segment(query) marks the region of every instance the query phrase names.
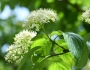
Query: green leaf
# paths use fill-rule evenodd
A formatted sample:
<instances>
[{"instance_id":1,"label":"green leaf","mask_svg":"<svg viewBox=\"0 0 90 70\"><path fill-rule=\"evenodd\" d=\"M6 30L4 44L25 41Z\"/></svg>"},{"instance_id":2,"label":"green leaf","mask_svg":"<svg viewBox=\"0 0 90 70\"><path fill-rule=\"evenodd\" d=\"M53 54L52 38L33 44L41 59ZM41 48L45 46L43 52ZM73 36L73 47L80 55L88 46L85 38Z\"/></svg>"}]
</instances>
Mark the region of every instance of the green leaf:
<instances>
[{"instance_id":1,"label":"green leaf","mask_svg":"<svg viewBox=\"0 0 90 70\"><path fill-rule=\"evenodd\" d=\"M37 62L32 69L33 70L43 70L44 64L43 60L42 62Z\"/></svg>"},{"instance_id":2,"label":"green leaf","mask_svg":"<svg viewBox=\"0 0 90 70\"><path fill-rule=\"evenodd\" d=\"M50 35L50 36L57 35L61 35L63 34L59 31L53 31Z\"/></svg>"},{"instance_id":3,"label":"green leaf","mask_svg":"<svg viewBox=\"0 0 90 70\"><path fill-rule=\"evenodd\" d=\"M65 63L71 67L75 65L74 57L69 51L68 53L61 55L60 56L60 57Z\"/></svg>"},{"instance_id":4,"label":"green leaf","mask_svg":"<svg viewBox=\"0 0 90 70\"><path fill-rule=\"evenodd\" d=\"M74 58L74 57L69 51L68 53L61 55L60 54L60 58L68 65L71 66L71 67L75 65ZM67 45L64 39L59 39L61 40L57 40L56 43L58 43L58 44L66 49L68 49ZM61 53L63 53L63 49L59 47L56 45L54 47L54 51L56 54Z\"/></svg>"},{"instance_id":5,"label":"green leaf","mask_svg":"<svg viewBox=\"0 0 90 70\"><path fill-rule=\"evenodd\" d=\"M84 37L84 41L87 47L88 47L89 53L89 60L90 58L90 33L86 34Z\"/></svg>"},{"instance_id":6,"label":"green leaf","mask_svg":"<svg viewBox=\"0 0 90 70\"><path fill-rule=\"evenodd\" d=\"M84 40L85 44L89 39L90 41L90 33L89 33L84 36Z\"/></svg>"},{"instance_id":7,"label":"green leaf","mask_svg":"<svg viewBox=\"0 0 90 70\"><path fill-rule=\"evenodd\" d=\"M55 41L58 45L54 45L53 49L54 53L58 53L56 54L60 53L63 53L63 49L58 46L59 45L66 49L68 50L67 44L66 43L64 39L60 39L60 40Z\"/></svg>"},{"instance_id":8,"label":"green leaf","mask_svg":"<svg viewBox=\"0 0 90 70\"><path fill-rule=\"evenodd\" d=\"M77 64L76 67L78 69L82 68L87 64L89 52L88 48L85 46L84 47L82 51L82 55Z\"/></svg>"},{"instance_id":9,"label":"green leaf","mask_svg":"<svg viewBox=\"0 0 90 70\"><path fill-rule=\"evenodd\" d=\"M57 40L56 43L58 43L58 44L66 49L68 49L67 45L64 39L59 39L61 40Z\"/></svg>"},{"instance_id":10,"label":"green leaf","mask_svg":"<svg viewBox=\"0 0 90 70\"><path fill-rule=\"evenodd\" d=\"M49 59L48 63L49 62L48 70L71 70L71 67L69 66L64 62L63 61L59 56L54 57L50 58Z\"/></svg>"},{"instance_id":11,"label":"green leaf","mask_svg":"<svg viewBox=\"0 0 90 70\"><path fill-rule=\"evenodd\" d=\"M33 62L29 59L27 60L25 61L27 62L25 62L20 70L30 70L31 69L32 70L33 64Z\"/></svg>"},{"instance_id":12,"label":"green leaf","mask_svg":"<svg viewBox=\"0 0 90 70\"><path fill-rule=\"evenodd\" d=\"M48 58L48 56L44 58L38 63L34 66L33 70L44 70L44 68L47 68L45 70L71 70L71 67L64 62L63 61L59 56L56 56Z\"/></svg>"},{"instance_id":13,"label":"green leaf","mask_svg":"<svg viewBox=\"0 0 90 70\"><path fill-rule=\"evenodd\" d=\"M79 59L81 56L84 45L83 39L78 35L74 33L63 33L64 38L67 44L70 51L75 57L77 59Z\"/></svg>"},{"instance_id":14,"label":"green leaf","mask_svg":"<svg viewBox=\"0 0 90 70\"><path fill-rule=\"evenodd\" d=\"M87 62L88 58L88 50L86 46L84 46L84 42L82 37L74 33L68 32L67 33L63 33L64 38L68 46L69 51L73 54L76 60L76 68L79 69L85 66Z\"/></svg>"},{"instance_id":15,"label":"green leaf","mask_svg":"<svg viewBox=\"0 0 90 70\"><path fill-rule=\"evenodd\" d=\"M90 40L86 42L87 47L88 45L89 55L90 53Z\"/></svg>"},{"instance_id":16,"label":"green leaf","mask_svg":"<svg viewBox=\"0 0 90 70\"><path fill-rule=\"evenodd\" d=\"M70 69L64 62L58 63L60 62L56 62L52 64L51 64L48 69L49 70L70 70Z\"/></svg>"},{"instance_id":17,"label":"green leaf","mask_svg":"<svg viewBox=\"0 0 90 70\"><path fill-rule=\"evenodd\" d=\"M90 52L90 33L86 34L84 37L84 41L86 44L89 50L89 54Z\"/></svg>"},{"instance_id":18,"label":"green leaf","mask_svg":"<svg viewBox=\"0 0 90 70\"><path fill-rule=\"evenodd\" d=\"M89 54L89 60L90 58L90 40L86 42L87 48L88 46Z\"/></svg>"},{"instance_id":19,"label":"green leaf","mask_svg":"<svg viewBox=\"0 0 90 70\"><path fill-rule=\"evenodd\" d=\"M39 47L35 47L33 48L28 52L27 52L21 61L19 65L18 70L22 70L22 68L24 64L27 60L30 60L30 56L37 50L39 49Z\"/></svg>"},{"instance_id":20,"label":"green leaf","mask_svg":"<svg viewBox=\"0 0 90 70\"><path fill-rule=\"evenodd\" d=\"M40 50L38 51L42 51L43 56L44 55L48 55L50 51L52 46L51 42L47 39L43 38L40 39L36 40L35 40L31 47L32 48L38 46L40 47Z\"/></svg>"}]
</instances>

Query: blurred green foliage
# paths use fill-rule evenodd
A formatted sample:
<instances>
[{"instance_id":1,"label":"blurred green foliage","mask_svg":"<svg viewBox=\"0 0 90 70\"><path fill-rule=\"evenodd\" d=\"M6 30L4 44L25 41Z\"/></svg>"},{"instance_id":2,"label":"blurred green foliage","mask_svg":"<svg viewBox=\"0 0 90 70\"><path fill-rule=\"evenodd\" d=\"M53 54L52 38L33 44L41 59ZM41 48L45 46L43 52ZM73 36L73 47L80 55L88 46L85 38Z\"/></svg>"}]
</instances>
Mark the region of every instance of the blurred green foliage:
<instances>
[{"instance_id":1,"label":"blurred green foliage","mask_svg":"<svg viewBox=\"0 0 90 70\"><path fill-rule=\"evenodd\" d=\"M46 24L49 26L46 26L46 30L49 32L51 32L52 28L53 30L57 30L59 29L66 32L68 31L71 32L69 31L74 32L80 34L82 36L84 36L88 31L89 33L89 29L90 25L85 23L86 22L82 22L81 17L82 12L90 7L90 0L0 0L0 4L1 8L0 6L1 13L3 11L6 5L9 5L12 10L17 6L24 7L28 8L30 11L40 8L49 8L54 9L57 13L59 17L59 20L57 24L52 24L52 27L50 24ZM8 64L9 65L4 64L7 62L4 59L4 54L6 54L2 52L1 49L2 48L4 44L11 44L13 42L13 38L17 32L18 33L21 29L22 31L22 25L21 27L22 22L15 19L17 18L13 15L11 16L7 19L6 20L0 19L0 70L12 70L16 69ZM55 28L56 27L58 28Z\"/></svg>"}]
</instances>

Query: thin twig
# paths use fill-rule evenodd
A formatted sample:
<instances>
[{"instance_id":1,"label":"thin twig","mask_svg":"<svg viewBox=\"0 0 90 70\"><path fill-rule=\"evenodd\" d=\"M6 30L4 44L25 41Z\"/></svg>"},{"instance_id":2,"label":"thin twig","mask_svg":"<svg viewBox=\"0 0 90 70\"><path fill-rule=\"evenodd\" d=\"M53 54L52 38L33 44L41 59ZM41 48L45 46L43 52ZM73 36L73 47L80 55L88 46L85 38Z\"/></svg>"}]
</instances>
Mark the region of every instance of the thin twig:
<instances>
[{"instance_id":1,"label":"thin twig","mask_svg":"<svg viewBox=\"0 0 90 70\"><path fill-rule=\"evenodd\" d=\"M66 52L57 54L49 55L42 59L41 62L48 58L53 57L60 55L62 55L68 53L69 51Z\"/></svg>"},{"instance_id":2,"label":"thin twig","mask_svg":"<svg viewBox=\"0 0 90 70\"><path fill-rule=\"evenodd\" d=\"M57 43L56 42L51 40L52 43L54 43L61 48L65 50L67 50L65 48L61 46Z\"/></svg>"}]
</instances>

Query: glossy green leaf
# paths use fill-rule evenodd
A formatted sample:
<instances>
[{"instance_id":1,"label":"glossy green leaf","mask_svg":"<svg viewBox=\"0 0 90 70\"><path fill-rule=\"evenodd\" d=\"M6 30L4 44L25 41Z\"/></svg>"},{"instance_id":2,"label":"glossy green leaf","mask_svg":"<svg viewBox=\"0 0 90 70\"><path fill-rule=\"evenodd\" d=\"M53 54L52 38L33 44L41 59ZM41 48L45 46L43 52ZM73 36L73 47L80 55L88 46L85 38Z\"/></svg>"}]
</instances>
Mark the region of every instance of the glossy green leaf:
<instances>
[{"instance_id":1,"label":"glossy green leaf","mask_svg":"<svg viewBox=\"0 0 90 70\"><path fill-rule=\"evenodd\" d=\"M86 46L84 46L84 42L82 37L74 33L66 32L68 33L63 33L64 38L68 46L69 51L73 54L76 60L76 68L80 69L81 68L85 66L88 59L88 50ZM85 59L87 60L84 60Z\"/></svg>"},{"instance_id":2,"label":"glossy green leaf","mask_svg":"<svg viewBox=\"0 0 90 70\"><path fill-rule=\"evenodd\" d=\"M79 59L81 56L84 45L83 39L78 35L74 33L63 33L64 38L68 46L68 48L73 55L74 55L76 59Z\"/></svg>"}]
</instances>

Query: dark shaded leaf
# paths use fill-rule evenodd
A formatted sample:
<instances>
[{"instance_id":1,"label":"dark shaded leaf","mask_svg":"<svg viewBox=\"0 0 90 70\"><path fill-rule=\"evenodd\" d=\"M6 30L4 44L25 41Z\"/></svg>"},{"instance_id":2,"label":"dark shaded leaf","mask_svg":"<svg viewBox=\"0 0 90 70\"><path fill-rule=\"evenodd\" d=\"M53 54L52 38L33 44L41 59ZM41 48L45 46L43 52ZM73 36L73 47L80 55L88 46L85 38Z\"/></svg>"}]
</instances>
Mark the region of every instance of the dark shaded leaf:
<instances>
[{"instance_id":1,"label":"dark shaded leaf","mask_svg":"<svg viewBox=\"0 0 90 70\"><path fill-rule=\"evenodd\" d=\"M87 62L88 58L88 50L86 46L84 46L84 42L82 37L74 33L68 32L67 33L63 33L64 38L68 46L68 48L70 51L74 56L76 60L76 68L79 69L85 66Z\"/></svg>"},{"instance_id":2,"label":"dark shaded leaf","mask_svg":"<svg viewBox=\"0 0 90 70\"><path fill-rule=\"evenodd\" d=\"M83 39L81 37L74 33L63 33L64 38L67 44L70 51L75 57L77 59L79 59L81 56L84 45Z\"/></svg>"},{"instance_id":3,"label":"dark shaded leaf","mask_svg":"<svg viewBox=\"0 0 90 70\"><path fill-rule=\"evenodd\" d=\"M86 34L84 37L84 41L86 44L89 50L89 54L90 52L90 33Z\"/></svg>"}]
</instances>

